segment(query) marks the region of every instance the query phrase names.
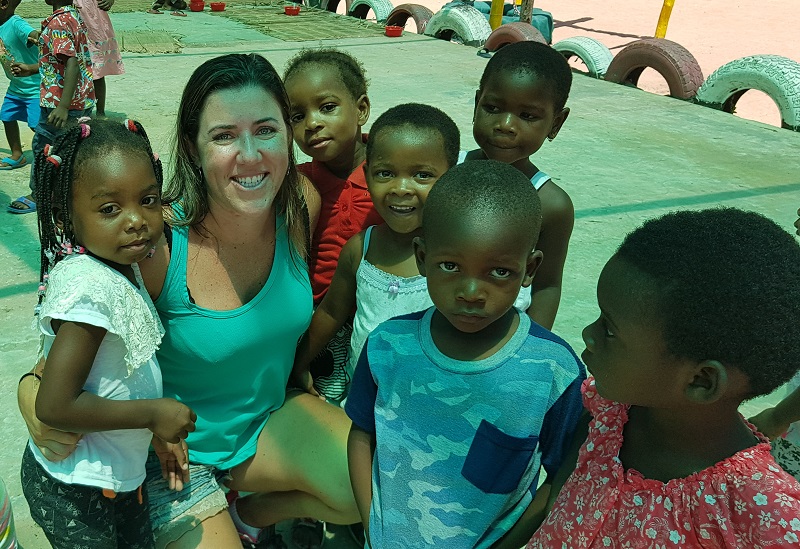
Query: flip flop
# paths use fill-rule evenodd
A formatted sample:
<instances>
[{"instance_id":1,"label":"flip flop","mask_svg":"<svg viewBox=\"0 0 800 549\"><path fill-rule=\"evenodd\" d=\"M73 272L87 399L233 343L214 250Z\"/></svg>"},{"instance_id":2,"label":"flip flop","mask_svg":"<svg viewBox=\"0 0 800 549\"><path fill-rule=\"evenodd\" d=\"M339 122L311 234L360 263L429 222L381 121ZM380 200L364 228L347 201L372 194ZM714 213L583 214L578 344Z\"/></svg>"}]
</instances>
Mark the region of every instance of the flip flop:
<instances>
[{"instance_id":1,"label":"flip flop","mask_svg":"<svg viewBox=\"0 0 800 549\"><path fill-rule=\"evenodd\" d=\"M182 17L187 17L187 13L186 15L184 12L177 10L179 11L172 11L170 15Z\"/></svg>"},{"instance_id":2,"label":"flip flop","mask_svg":"<svg viewBox=\"0 0 800 549\"><path fill-rule=\"evenodd\" d=\"M147 10L146 13L151 14L163 14L164 12L154 8L150 8L152 9Z\"/></svg>"},{"instance_id":3,"label":"flip flop","mask_svg":"<svg viewBox=\"0 0 800 549\"><path fill-rule=\"evenodd\" d=\"M15 160L10 157L3 158L0 162L7 164L4 166L0 166L0 170L11 170L23 167L27 165L27 160L23 155L19 159Z\"/></svg>"},{"instance_id":4,"label":"flip flop","mask_svg":"<svg viewBox=\"0 0 800 549\"><path fill-rule=\"evenodd\" d=\"M7 206L7 211L11 213L18 214L22 214L33 213L37 211L37 206L35 202L29 199L25 196L21 196ZM18 202L26 205L28 208L19 208L12 206L13 202Z\"/></svg>"}]
</instances>

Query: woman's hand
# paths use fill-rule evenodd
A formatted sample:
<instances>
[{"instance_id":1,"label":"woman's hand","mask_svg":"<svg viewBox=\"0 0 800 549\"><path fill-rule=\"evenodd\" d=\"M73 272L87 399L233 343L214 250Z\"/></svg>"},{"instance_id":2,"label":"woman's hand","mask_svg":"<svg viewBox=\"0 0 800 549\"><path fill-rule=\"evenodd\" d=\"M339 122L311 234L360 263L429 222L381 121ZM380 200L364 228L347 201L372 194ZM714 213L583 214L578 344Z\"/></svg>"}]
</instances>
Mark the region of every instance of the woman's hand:
<instances>
[{"instance_id":1,"label":"woman's hand","mask_svg":"<svg viewBox=\"0 0 800 549\"><path fill-rule=\"evenodd\" d=\"M29 376L21 381L18 388L18 405L32 440L45 458L54 462L63 460L74 452L82 436L81 434L56 430L38 420L35 413L35 402L40 382L34 376Z\"/></svg>"},{"instance_id":2,"label":"woman's hand","mask_svg":"<svg viewBox=\"0 0 800 549\"><path fill-rule=\"evenodd\" d=\"M166 442L154 435L152 445L159 460L161 465L162 478L167 481L170 490L181 491L190 478L188 459L188 448L185 439L176 444Z\"/></svg>"}]
</instances>

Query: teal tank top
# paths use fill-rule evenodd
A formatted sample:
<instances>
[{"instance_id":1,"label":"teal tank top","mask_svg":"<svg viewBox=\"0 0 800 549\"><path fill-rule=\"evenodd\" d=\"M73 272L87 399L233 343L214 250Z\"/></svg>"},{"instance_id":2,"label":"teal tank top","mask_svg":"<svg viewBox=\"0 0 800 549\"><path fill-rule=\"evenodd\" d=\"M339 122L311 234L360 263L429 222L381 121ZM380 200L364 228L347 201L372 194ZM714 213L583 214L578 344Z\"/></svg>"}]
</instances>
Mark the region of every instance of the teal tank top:
<instances>
[{"instance_id":1,"label":"teal tank top","mask_svg":"<svg viewBox=\"0 0 800 549\"><path fill-rule=\"evenodd\" d=\"M162 370L164 396L175 398L192 408L197 414L196 430L187 439L190 461L223 469L234 467L255 455L258 437L272 412L283 405L288 378L293 364L297 341L309 326L312 313L312 293L306 265L291 246L283 217L276 219L276 246L272 270L262 289L250 302L230 311L215 311L202 308L191 302L186 283L188 240L188 227L174 227L170 262L163 290L155 303L166 332L157 355Z\"/></svg>"}]
</instances>

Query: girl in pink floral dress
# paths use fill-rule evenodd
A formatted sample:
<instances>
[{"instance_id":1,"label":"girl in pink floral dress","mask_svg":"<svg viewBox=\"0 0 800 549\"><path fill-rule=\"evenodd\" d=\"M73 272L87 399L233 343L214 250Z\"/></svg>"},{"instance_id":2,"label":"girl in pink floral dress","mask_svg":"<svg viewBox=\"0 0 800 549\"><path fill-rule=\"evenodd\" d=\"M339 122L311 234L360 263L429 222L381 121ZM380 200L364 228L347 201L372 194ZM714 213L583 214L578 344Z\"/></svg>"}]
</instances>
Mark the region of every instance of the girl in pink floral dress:
<instances>
[{"instance_id":1,"label":"girl in pink floral dress","mask_svg":"<svg viewBox=\"0 0 800 549\"><path fill-rule=\"evenodd\" d=\"M549 516L530 541L527 548L763 548L800 546L800 484L774 463L768 440L737 412L741 401L770 392L792 376L800 363L800 253L800 247L793 237L761 215L734 209L715 209L696 212L678 212L650 221L629 235L602 271L596 290L601 316L582 332L586 347L582 357L593 377L584 383L584 401L592 418L574 470L559 493Z\"/></svg>"},{"instance_id":2,"label":"girl in pink floral dress","mask_svg":"<svg viewBox=\"0 0 800 549\"><path fill-rule=\"evenodd\" d=\"M85 24L91 53L92 69L96 99L95 109L98 116L105 116L106 85L104 78L109 75L120 75L125 73L120 50L108 12L114 4L114 0L74 0L74 5L78 10Z\"/></svg>"}]
</instances>

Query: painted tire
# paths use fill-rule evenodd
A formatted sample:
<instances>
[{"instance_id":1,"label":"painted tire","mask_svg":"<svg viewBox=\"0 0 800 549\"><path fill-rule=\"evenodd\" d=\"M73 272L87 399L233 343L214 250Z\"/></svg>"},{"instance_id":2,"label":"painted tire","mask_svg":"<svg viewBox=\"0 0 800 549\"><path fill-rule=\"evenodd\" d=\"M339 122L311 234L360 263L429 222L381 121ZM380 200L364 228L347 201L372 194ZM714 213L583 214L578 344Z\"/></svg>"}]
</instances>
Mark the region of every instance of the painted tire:
<instances>
[{"instance_id":1,"label":"painted tire","mask_svg":"<svg viewBox=\"0 0 800 549\"><path fill-rule=\"evenodd\" d=\"M354 17L361 19L366 19L370 9L374 12L377 21L380 25L388 18L394 7L389 0L354 0L349 6L348 15Z\"/></svg>"},{"instance_id":2,"label":"painted tire","mask_svg":"<svg viewBox=\"0 0 800 549\"><path fill-rule=\"evenodd\" d=\"M494 52L507 45L518 42L525 41L531 41L546 44L548 43L540 31L528 23L517 21L501 25L491 32L484 45L485 49L490 52Z\"/></svg>"},{"instance_id":3,"label":"painted tire","mask_svg":"<svg viewBox=\"0 0 800 549\"><path fill-rule=\"evenodd\" d=\"M428 22L424 34L440 39L461 41L465 45L476 47L482 46L491 33L491 28L485 16L472 6L464 4L456 4L444 8L432 16Z\"/></svg>"},{"instance_id":4,"label":"painted tire","mask_svg":"<svg viewBox=\"0 0 800 549\"><path fill-rule=\"evenodd\" d=\"M753 89L767 94L778 106L784 128L800 131L800 63L787 58L775 55L757 55L746 57L729 62L713 72L697 92L696 99L701 104L730 113L734 112L737 102L746 91Z\"/></svg>"},{"instance_id":5,"label":"painted tire","mask_svg":"<svg viewBox=\"0 0 800 549\"><path fill-rule=\"evenodd\" d=\"M585 64L587 69L586 74L595 78L601 78L605 75L610 64L613 58L613 55L607 46L593 38L582 36L575 36L559 41L552 47L561 53L568 60L573 57L577 57Z\"/></svg>"},{"instance_id":6,"label":"painted tire","mask_svg":"<svg viewBox=\"0 0 800 549\"><path fill-rule=\"evenodd\" d=\"M605 79L612 82L636 86L643 70L647 68L653 68L666 80L672 97L684 99L692 99L703 82L702 70L693 55L682 46L674 42L664 39L647 38L630 43L617 54L611 62L605 75Z\"/></svg>"},{"instance_id":7,"label":"painted tire","mask_svg":"<svg viewBox=\"0 0 800 549\"><path fill-rule=\"evenodd\" d=\"M416 29L417 34L424 34L425 29L429 21L434 13L427 7L417 4L402 4L393 9L386 20L386 26L394 25L404 27L409 18L413 19L416 25Z\"/></svg>"},{"instance_id":8,"label":"painted tire","mask_svg":"<svg viewBox=\"0 0 800 549\"><path fill-rule=\"evenodd\" d=\"M341 0L322 0L320 4L321 9L335 13ZM343 0L345 5L345 13L350 13L350 8L351 0Z\"/></svg>"}]
</instances>

